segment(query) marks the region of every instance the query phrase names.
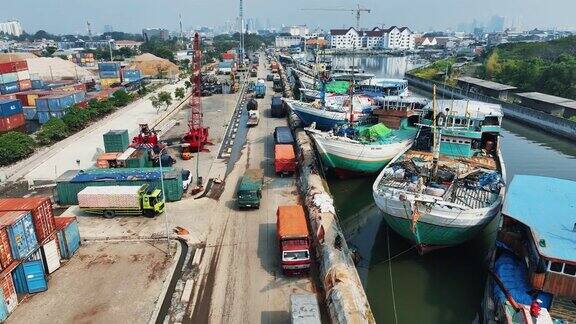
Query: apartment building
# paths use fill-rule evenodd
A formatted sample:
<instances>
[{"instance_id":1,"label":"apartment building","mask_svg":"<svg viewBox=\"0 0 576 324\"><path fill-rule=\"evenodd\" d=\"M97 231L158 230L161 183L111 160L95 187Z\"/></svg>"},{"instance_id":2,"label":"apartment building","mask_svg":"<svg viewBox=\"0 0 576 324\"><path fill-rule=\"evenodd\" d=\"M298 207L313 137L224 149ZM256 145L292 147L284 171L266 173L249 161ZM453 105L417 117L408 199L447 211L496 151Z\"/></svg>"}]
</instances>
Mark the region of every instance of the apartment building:
<instances>
[{"instance_id":1,"label":"apartment building","mask_svg":"<svg viewBox=\"0 0 576 324\"><path fill-rule=\"evenodd\" d=\"M353 27L346 29L334 29L330 30L330 35L329 39L331 48L340 49L387 49L410 50L415 48L414 33L407 27L399 27L394 26L384 29L376 27L371 30L357 30Z\"/></svg>"}]
</instances>

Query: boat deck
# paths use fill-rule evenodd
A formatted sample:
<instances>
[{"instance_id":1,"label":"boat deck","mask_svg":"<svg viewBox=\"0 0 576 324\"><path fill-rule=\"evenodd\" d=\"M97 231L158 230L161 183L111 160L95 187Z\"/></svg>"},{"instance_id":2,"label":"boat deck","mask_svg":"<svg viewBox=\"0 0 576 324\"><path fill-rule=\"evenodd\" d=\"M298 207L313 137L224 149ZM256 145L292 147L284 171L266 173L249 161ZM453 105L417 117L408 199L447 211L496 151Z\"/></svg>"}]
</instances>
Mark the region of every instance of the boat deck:
<instances>
[{"instance_id":1,"label":"boat deck","mask_svg":"<svg viewBox=\"0 0 576 324\"><path fill-rule=\"evenodd\" d=\"M486 169L491 170L496 170L498 169L496 161L491 157L485 157L487 156L479 157L477 156L469 158L460 157L456 158L452 158L444 156L440 156L440 164L449 165L452 163L459 162L463 163L468 164L472 167L477 167ZM414 158L418 158L424 161L431 162L433 159L433 152L410 150L403 155L404 160L408 160Z\"/></svg>"},{"instance_id":2,"label":"boat deck","mask_svg":"<svg viewBox=\"0 0 576 324\"><path fill-rule=\"evenodd\" d=\"M440 186L446 191L435 196L445 201L465 206L472 209L486 208L492 205L499 197L499 192L491 190L480 186L473 180L469 180L468 176L480 171L489 172L498 170L497 161L490 157L454 158L440 156L439 168L444 170L448 169L455 173L455 177L449 185L445 183ZM423 178L426 184L428 171L417 171L422 169L429 170L432 166L433 154L430 152L410 150L403 155L395 164L403 165L406 170L412 169L411 173ZM390 188L412 192L424 192L425 188L417 189L416 183L404 178L400 179L391 174L383 177L378 185L379 188ZM415 169L409 165L420 165ZM418 175L417 172L424 172L425 174ZM413 164L408 163L405 161L412 161ZM431 188L426 190L435 190Z\"/></svg>"},{"instance_id":3,"label":"boat deck","mask_svg":"<svg viewBox=\"0 0 576 324\"><path fill-rule=\"evenodd\" d=\"M563 298L559 296L555 296L549 311L552 318L564 320L565 322L572 323L576 323L576 306L573 301L567 298Z\"/></svg>"}]
</instances>

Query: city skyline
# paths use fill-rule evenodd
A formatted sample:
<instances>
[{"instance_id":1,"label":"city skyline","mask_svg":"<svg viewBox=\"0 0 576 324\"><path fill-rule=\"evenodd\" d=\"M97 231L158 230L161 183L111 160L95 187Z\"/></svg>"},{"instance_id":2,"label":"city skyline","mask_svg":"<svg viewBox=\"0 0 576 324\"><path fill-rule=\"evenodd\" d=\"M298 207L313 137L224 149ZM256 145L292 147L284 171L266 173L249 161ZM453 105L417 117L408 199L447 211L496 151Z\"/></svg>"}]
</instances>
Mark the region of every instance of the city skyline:
<instances>
[{"instance_id":1,"label":"city skyline","mask_svg":"<svg viewBox=\"0 0 576 324\"><path fill-rule=\"evenodd\" d=\"M173 31L178 30L178 15L182 14L184 26L221 26L236 19L238 14L238 5L236 1L224 0L216 0L194 3L182 0L173 0L170 7L162 3L149 0L128 0L120 3L110 0L102 0L98 2L82 2L70 6L68 0L44 0L41 5L30 6L36 0L4 3L0 21L18 19L26 32L34 32L41 29L58 34L83 34L87 32L86 21L90 21L94 32L103 31L106 25L114 26L114 30L137 33L143 28L163 27ZM576 10L576 3L569 0L554 0L545 3L537 0L513 0L504 2L496 0L486 0L481 3L469 0L444 0L443 6L423 0L413 0L410 7L403 3L381 3L375 0L367 0L360 3L362 7L371 9L371 13L362 15L361 25L366 27L399 25L408 26L417 31L456 29L463 24L469 24L475 20L484 22L489 25L491 17L498 16L506 17L506 21L521 21L521 27L525 29L540 28L551 28L571 30L576 29L571 13ZM245 17L260 21L261 27L266 27L269 21L274 26L298 24L306 24L311 29L320 28L325 29L346 27L355 25L354 13L350 12L301 11L302 8L353 8L354 4L344 1L332 2L328 4L317 0L295 0L288 3L273 3L261 0L245 1ZM393 12L392 18L387 18L387 12Z\"/></svg>"}]
</instances>

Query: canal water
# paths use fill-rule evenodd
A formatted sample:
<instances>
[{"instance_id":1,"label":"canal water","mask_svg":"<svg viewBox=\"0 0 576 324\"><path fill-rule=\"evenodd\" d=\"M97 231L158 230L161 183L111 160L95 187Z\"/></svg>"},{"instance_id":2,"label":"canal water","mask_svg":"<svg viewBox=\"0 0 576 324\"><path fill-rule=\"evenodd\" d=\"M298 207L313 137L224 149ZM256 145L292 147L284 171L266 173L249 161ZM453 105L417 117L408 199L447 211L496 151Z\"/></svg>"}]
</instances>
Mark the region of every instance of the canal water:
<instances>
[{"instance_id":1,"label":"canal water","mask_svg":"<svg viewBox=\"0 0 576 324\"><path fill-rule=\"evenodd\" d=\"M365 286L370 303L378 323L395 323L395 315L399 323L471 323L479 312L486 276L486 255L495 237L496 221L492 222L476 239L457 247L436 251L420 257L407 241L388 229L373 201L371 188L375 177L342 180L329 178L328 182L335 199L336 208L349 244L360 252L362 259L358 266L359 273ZM532 174L576 180L576 144L509 120L504 120L501 146L509 183L515 174ZM371 57L354 58L366 72L374 73L378 77L401 77L403 73L419 64L417 59L408 57ZM342 68L352 66L352 57L334 57L333 66Z\"/></svg>"}]
</instances>

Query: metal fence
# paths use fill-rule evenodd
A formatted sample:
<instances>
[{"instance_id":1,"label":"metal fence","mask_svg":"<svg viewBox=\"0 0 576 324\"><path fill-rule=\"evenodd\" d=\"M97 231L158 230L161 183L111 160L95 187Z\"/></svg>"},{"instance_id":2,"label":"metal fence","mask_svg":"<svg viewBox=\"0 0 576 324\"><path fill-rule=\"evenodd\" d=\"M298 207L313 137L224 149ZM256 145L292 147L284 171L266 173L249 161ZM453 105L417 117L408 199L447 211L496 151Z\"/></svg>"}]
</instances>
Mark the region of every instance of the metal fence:
<instances>
[{"instance_id":1,"label":"metal fence","mask_svg":"<svg viewBox=\"0 0 576 324\"><path fill-rule=\"evenodd\" d=\"M566 119L548 114L534 109L504 101L478 93L468 91L440 82L424 79L407 73L405 77L409 82L409 84L418 88L425 90L431 91L435 84L437 93L443 96L458 99L472 99L501 105L506 118L510 118L519 121L555 134L563 136L572 139L576 139L576 122Z\"/></svg>"}]
</instances>

